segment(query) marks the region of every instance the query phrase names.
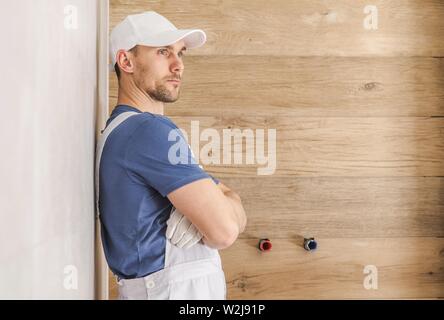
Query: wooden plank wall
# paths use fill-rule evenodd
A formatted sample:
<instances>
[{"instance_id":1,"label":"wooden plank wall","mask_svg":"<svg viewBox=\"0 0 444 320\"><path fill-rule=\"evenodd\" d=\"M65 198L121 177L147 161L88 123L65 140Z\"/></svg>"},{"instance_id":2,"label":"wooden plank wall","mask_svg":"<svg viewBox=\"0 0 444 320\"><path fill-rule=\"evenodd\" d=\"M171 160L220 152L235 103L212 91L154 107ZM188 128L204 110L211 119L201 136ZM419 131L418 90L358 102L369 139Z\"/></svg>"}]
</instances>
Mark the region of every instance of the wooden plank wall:
<instances>
[{"instance_id":1,"label":"wooden plank wall","mask_svg":"<svg viewBox=\"0 0 444 320\"><path fill-rule=\"evenodd\" d=\"M200 120L200 129L215 128L221 133L223 128L277 129L277 166L274 175L257 176L258 165L205 165L205 169L241 194L249 219L248 227L234 246L221 252L226 275L229 299L370 299L444 298L444 2L440 0L413 0L371 1L378 8L378 30L368 30L363 27L365 1L358 0L256 1L179 1L112 0L110 10L111 28L128 14L154 10L164 15L180 28L201 28L207 32L208 40L204 47L187 52L181 98L174 104L166 105L166 115L189 133L191 120ZM368 265L376 265L378 273L378 289L364 289L364 268ZM303 236L313 236L318 240L319 249L309 253L302 248ZM272 252L262 253L255 248L261 237L269 237L273 244ZM117 95L117 83L113 73L110 79L110 108L114 108ZM110 296L116 298L115 281L111 281Z\"/></svg>"}]
</instances>

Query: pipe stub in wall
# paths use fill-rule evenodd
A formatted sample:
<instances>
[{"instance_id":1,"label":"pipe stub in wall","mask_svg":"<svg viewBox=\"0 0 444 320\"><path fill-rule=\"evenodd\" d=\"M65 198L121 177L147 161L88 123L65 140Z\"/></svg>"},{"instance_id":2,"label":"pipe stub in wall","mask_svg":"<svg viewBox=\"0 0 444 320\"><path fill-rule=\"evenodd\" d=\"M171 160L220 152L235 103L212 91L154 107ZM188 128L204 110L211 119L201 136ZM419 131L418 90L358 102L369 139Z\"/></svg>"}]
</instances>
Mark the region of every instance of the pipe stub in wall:
<instances>
[{"instance_id":1,"label":"pipe stub in wall","mask_svg":"<svg viewBox=\"0 0 444 320\"><path fill-rule=\"evenodd\" d=\"M313 239L315 238L304 238L304 249L308 251L311 251L316 249L317 247L317 242Z\"/></svg>"},{"instance_id":2,"label":"pipe stub in wall","mask_svg":"<svg viewBox=\"0 0 444 320\"><path fill-rule=\"evenodd\" d=\"M270 251L272 247L272 244L270 240L268 239L260 239L258 246L259 250L262 251Z\"/></svg>"}]
</instances>

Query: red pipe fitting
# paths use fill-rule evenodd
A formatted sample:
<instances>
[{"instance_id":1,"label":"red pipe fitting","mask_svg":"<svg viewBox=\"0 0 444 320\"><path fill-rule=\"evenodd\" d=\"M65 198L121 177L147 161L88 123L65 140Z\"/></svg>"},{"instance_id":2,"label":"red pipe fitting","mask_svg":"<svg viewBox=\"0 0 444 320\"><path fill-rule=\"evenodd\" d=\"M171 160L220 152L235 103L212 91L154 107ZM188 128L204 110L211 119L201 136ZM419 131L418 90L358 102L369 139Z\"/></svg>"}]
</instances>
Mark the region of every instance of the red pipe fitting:
<instances>
[{"instance_id":1,"label":"red pipe fitting","mask_svg":"<svg viewBox=\"0 0 444 320\"><path fill-rule=\"evenodd\" d=\"M268 239L260 239L258 246L259 250L262 251L270 251L272 247L272 244L270 240Z\"/></svg>"}]
</instances>

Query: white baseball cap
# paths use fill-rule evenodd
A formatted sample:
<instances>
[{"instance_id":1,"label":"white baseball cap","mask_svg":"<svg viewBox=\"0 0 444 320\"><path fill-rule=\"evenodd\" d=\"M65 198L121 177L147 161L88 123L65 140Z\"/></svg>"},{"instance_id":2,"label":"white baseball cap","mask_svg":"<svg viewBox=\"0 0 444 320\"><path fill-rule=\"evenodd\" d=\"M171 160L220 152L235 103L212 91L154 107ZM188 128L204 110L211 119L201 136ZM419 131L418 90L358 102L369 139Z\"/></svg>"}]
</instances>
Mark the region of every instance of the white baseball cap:
<instances>
[{"instance_id":1,"label":"white baseball cap","mask_svg":"<svg viewBox=\"0 0 444 320\"><path fill-rule=\"evenodd\" d=\"M202 46L206 41L206 36L205 32L199 29L178 29L167 19L161 15L153 11L148 11L140 14L129 15L112 30L110 36L110 53L112 61L109 69L113 70L116 60L117 51L121 49L129 50L138 45L143 45L157 47L172 45L178 41L183 39L187 48L196 48Z\"/></svg>"}]
</instances>

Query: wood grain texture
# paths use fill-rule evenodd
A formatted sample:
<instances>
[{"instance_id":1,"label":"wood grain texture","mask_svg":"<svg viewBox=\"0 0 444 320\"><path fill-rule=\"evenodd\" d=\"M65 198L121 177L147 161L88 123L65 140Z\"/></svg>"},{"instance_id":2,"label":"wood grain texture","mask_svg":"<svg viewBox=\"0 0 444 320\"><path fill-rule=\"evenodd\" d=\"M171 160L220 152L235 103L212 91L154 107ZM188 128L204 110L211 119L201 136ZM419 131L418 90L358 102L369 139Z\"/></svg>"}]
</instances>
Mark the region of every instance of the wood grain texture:
<instances>
[{"instance_id":1,"label":"wood grain texture","mask_svg":"<svg viewBox=\"0 0 444 320\"><path fill-rule=\"evenodd\" d=\"M292 1L284 0L271 1L263 0L250 1L218 0L205 1L201 0L173 1L112 0L110 22L111 28L129 14L153 10L165 16L179 28L201 28L207 33L207 44L191 53L198 55L250 55L287 56L444 56L444 42L441 37L444 32L444 3L439 0L410 1L400 0L387 1L377 0L370 3L378 9L378 30L366 30L362 24L366 16L364 9L369 2L364 0L331 0L327 1L317 0Z\"/></svg>"},{"instance_id":2,"label":"wood grain texture","mask_svg":"<svg viewBox=\"0 0 444 320\"><path fill-rule=\"evenodd\" d=\"M288 57L252 56L191 56L184 59L185 69L179 100L175 103L165 105L165 114L177 116L219 115L245 116L315 116L332 117L443 116L444 108L444 59L410 57L400 58L355 58L333 57ZM110 77L110 108L116 106L118 87L114 72Z\"/></svg>"},{"instance_id":3,"label":"wood grain texture","mask_svg":"<svg viewBox=\"0 0 444 320\"><path fill-rule=\"evenodd\" d=\"M223 183L235 190L241 196L248 218L248 224L244 233L239 236L244 239L258 239L266 237L277 239L290 238L297 235L306 236L313 235L324 238L358 238L411 237L444 236L444 178L398 177L303 177L275 177L267 179L256 177L252 178L224 178Z\"/></svg>"},{"instance_id":4,"label":"wood grain texture","mask_svg":"<svg viewBox=\"0 0 444 320\"><path fill-rule=\"evenodd\" d=\"M259 175L257 169L267 165L259 165L256 158L254 164L246 164L245 152L254 150L243 142L243 160L241 164L235 164L233 155L230 163L223 163L223 129L237 128L241 130L248 129L265 129L265 139L269 129L276 129L276 168L274 176L383 176L444 176L444 118L386 117L359 118L347 117L343 118L323 117L263 117L233 117L228 114L221 117L170 117L174 122L189 135L188 139L191 144L191 121L199 121L200 132L207 128L212 128L218 130L221 142L220 153L220 164L211 164L204 166L209 172L221 178L232 177L250 177ZM242 140L233 140L231 154ZM192 148L197 157L202 153ZM268 147L268 138L265 143L258 145ZM200 141L201 147L207 144L207 141ZM200 137L195 135L196 140Z\"/></svg>"},{"instance_id":5,"label":"wood grain texture","mask_svg":"<svg viewBox=\"0 0 444 320\"><path fill-rule=\"evenodd\" d=\"M444 238L399 238L369 239L317 238L318 249L310 253L302 248L302 238L272 240L273 250L265 253L256 249L257 240L249 239L238 240L235 245L226 250L221 251L222 260L227 282L228 299L364 299L444 298ZM378 290L366 290L363 285L365 275L363 271L366 265L375 265L378 271Z\"/></svg>"}]
</instances>

